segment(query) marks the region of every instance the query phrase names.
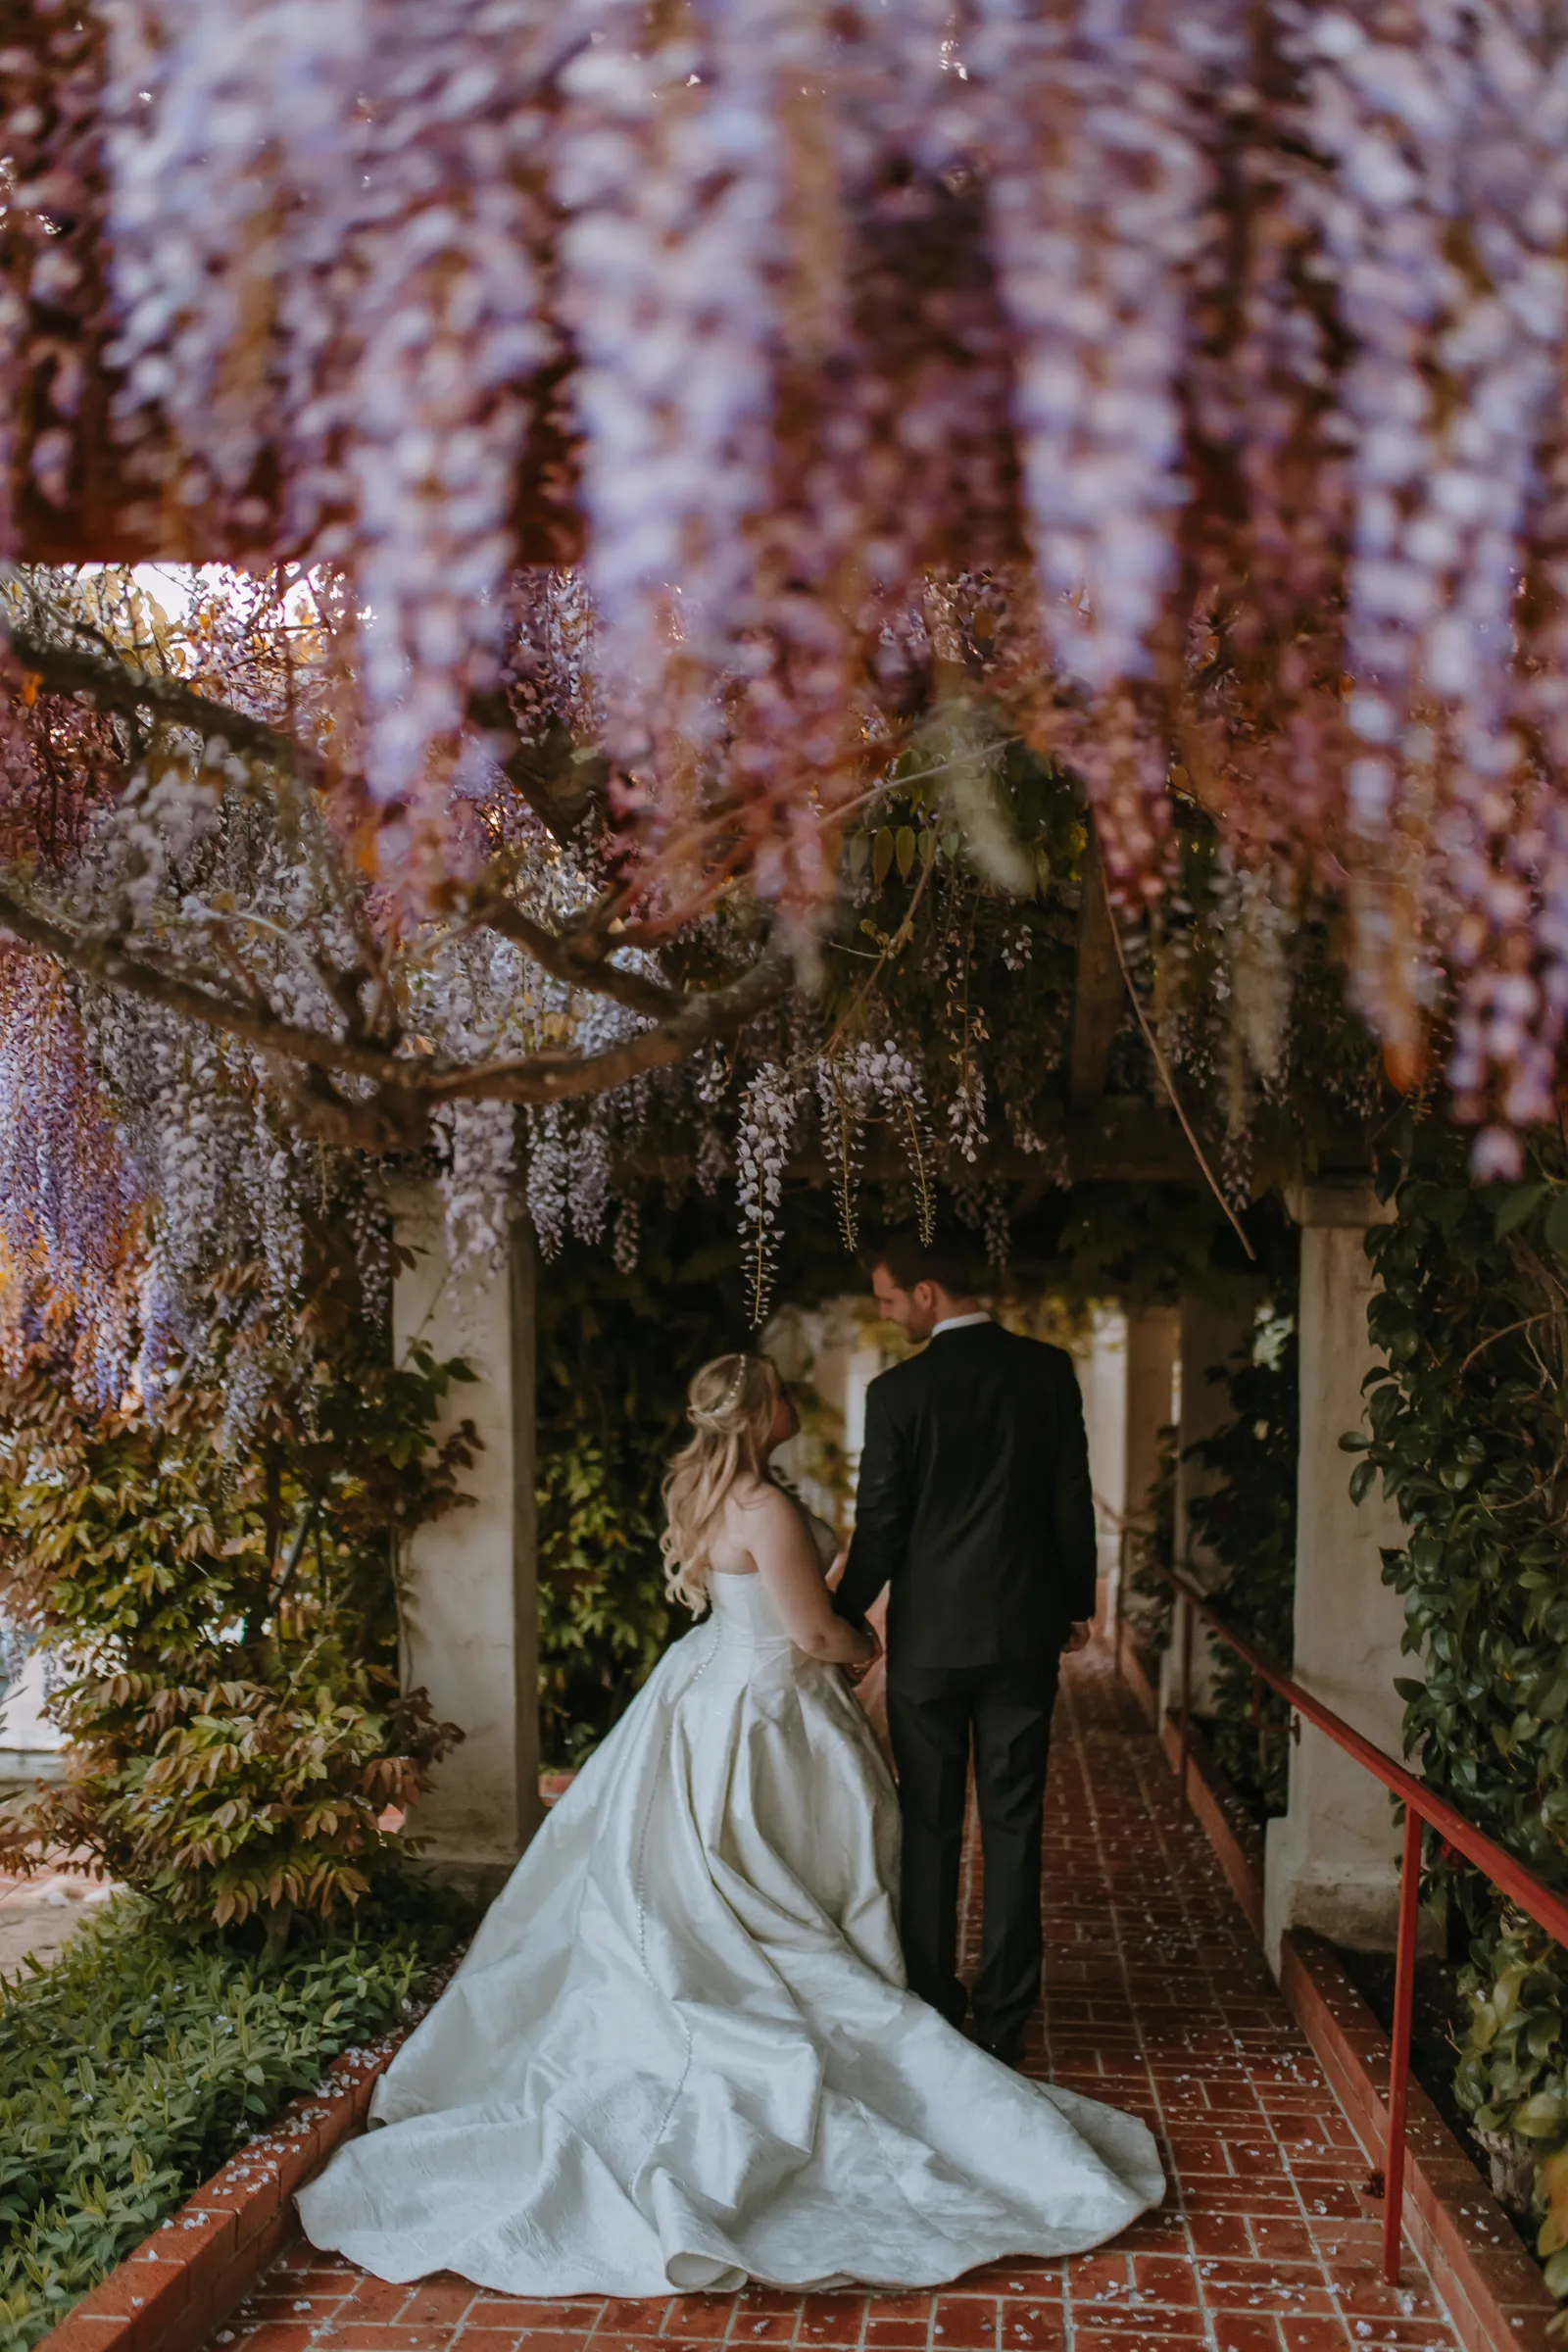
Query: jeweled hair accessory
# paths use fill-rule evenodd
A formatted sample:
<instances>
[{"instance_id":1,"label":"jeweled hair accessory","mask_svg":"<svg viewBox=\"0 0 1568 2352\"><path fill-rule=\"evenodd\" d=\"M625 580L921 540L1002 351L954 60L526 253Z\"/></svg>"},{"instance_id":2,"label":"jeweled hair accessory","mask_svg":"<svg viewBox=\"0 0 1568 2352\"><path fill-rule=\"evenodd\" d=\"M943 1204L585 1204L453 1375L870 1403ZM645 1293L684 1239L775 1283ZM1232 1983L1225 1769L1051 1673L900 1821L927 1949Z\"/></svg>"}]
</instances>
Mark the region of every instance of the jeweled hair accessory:
<instances>
[{"instance_id":1,"label":"jeweled hair accessory","mask_svg":"<svg viewBox=\"0 0 1568 2352\"><path fill-rule=\"evenodd\" d=\"M742 1355L737 1371L722 1396L713 1405L705 1407L693 1404L688 1409L690 1419L698 1426L717 1429L739 1401L745 1385L750 1359Z\"/></svg>"}]
</instances>

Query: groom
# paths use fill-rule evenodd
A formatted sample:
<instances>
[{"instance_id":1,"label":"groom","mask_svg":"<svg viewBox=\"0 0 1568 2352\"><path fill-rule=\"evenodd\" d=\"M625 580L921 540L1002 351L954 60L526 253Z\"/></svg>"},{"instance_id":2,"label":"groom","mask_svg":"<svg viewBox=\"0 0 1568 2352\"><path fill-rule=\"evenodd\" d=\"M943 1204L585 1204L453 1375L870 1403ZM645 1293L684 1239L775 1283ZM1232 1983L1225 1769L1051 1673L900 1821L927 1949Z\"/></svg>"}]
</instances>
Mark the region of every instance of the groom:
<instances>
[{"instance_id":1,"label":"groom","mask_svg":"<svg viewBox=\"0 0 1568 2352\"><path fill-rule=\"evenodd\" d=\"M1042 1979L1041 1837L1050 1732L1060 1651L1086 1642L1096 1598L1096 1535L1082 1401L1067 1352L1006 1332L979 1305L962 1250L897 1234L864 1258L883 1316L927 1348L875 1379L868 1390L855 1531L835 1605L858 1622L887 1586L887 1700L904 1825L901 1929L910 1987L958 2026L969 2002L956 1970L957 1892L971 1744L984 1858L983 1942L972 2001L979 2040L1004 2063L1017 2064Z\"/></svg>"}]
</instances>

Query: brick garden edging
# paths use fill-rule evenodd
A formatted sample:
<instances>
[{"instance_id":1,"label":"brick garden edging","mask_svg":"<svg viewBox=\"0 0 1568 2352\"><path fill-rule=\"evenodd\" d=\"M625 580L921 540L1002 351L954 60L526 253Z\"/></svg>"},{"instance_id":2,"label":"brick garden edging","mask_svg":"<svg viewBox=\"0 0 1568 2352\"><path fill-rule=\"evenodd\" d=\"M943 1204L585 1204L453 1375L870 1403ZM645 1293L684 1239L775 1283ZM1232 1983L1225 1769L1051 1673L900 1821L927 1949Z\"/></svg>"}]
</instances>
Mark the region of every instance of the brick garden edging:
<instances>
[{"instance_id":1,"label":"brick garden edging","mask_svg":"<svg viewBox=\"0 0 1568 2352\"><path fill-rule=\"evenodd\" d=\"M1559 2306L1489 2186L1419 2082L1411 2078L1407 2096L1405 2230L1446 2302L1461 2341L1473 2352L1552 2352L1546 2330ZM1391 2053L1389 2038L1328 1943L1304 1931L1291 1930L1283 1942L1281 1985L1291 2009L1305 2033L1350 2124L1375 2165L1383 2163L1387 2132L1386 2094Z\"/></svg>"},{"instance_id":2,"label":"brick garden edging","mask_svg":"<svg viewBox=\"0 0 1568 2352\"><path fill-rule=\"evenodd\" d=\"M1466 2352L1558 2352L1546 2329L1559 2307L1483 2176L1413 2077L1408 2086L1405 2231L1446 2305ZM1294 1929L1284 1936L1280 1988L1318 2058L1347 2119L1376 2169L1385 2161L1390 2040L1328 1942ZM1189 1799L1253 1933L1262 1940L1264 1840L1200 1733L1192 1731L1189 1743ZM1157 1723L1157 1677L1130 1641L1121 1677L1152 1726ZM1180 1723L1171 1713L1156 1727L1173 1774L1180 1770Z\"/></svg>"},{"instance_id":3,"label":"brick garden edging","mask_svg":"<svg viewBox=\"0 0 1568 2352\"><path fill-rule=\"evenodd\" d=\"M1152 1730L1158 1728L1158 1690L1159 1675L1157 1661L1144 1647L1130 1621L1122 1624L1119 1650L1113 1641L1112 1649L1120 1677L1131 1692Z\"/></svg>"},{"instance_id":4,"label":"brick garden edging","mask_svg":"<svg viewBox=\"0 0 1568 2352\"><path fill-rule=\"evenodd\" d=\"M1263 1937L1263 1838L1214 1757L1200 1729L1189 1726L1189 1803L1209 1838L1239 1905L1260 1943ZM1174 1773L1180 1771L1180 1728L1174 1713L1160 1721L1158 1703L1159 1671L1131 1631L1124 1626L1120 1662L1120 1675L1152 1729L1157 1733Z\"/></svg>"},{"instance_id":5,"label":"brick garden edging","mask_svg":"<svg viewBox=\"0 0 1568 2352\"><path fill-rule=\"evenodd\" d=\"M1195 1726L1190 1726L1188 1749L1188 1800L1219 1860L1232 1892L1259 1944L1264 1940L1263 1868L1264 1840L1261 1833L1212 1753L1204 1735ZM1161 1730L1161 1743L1174 1774L1181 1774L1181 1739L1178 1719L1168 1716Z\"/></svg>"},{"instance_id":6,"label":"brick garden edging","mask_svg":"<svg viewBox=\"0 0 1568 2352\"><path fill-rule=\"evenodd\" d=\"M43 2339L36 2352L195 2352L234 2310L273 2258L300 2230L292 2195L340 2143L363 2129L373 2086L405 2037L401 2030L334 2060L317 2089L298 2098L266 2130L234 2154L178 2212L169 2218Z\"/></svg>"}]
</instances>

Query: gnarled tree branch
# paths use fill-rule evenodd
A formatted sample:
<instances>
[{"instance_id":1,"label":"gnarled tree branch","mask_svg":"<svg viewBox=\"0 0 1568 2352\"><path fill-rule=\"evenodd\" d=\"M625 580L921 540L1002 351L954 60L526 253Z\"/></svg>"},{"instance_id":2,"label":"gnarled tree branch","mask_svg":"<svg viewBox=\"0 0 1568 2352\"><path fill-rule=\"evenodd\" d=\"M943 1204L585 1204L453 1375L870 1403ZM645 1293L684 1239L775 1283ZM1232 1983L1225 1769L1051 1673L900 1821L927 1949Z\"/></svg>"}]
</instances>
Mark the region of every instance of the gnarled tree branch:
<instances>
[{"instance_id":1,"label":"gnarled tree branch","mask_svg":"<svg viewBox=\"0 0 1568 2352\"><path fill-rule=\"evenodd\" d=\"M673 1002L667 1016L596 1054L548 1054L467 1066L434 1056L390 1053L362 1037L312 1031L166 968L110 938L72 931L0 887L0 926L24 947L103 984L134 994L178 1015L233 1036L302 1071L295 1098L304 1124L324 1137L375 1151L409 1148L422 1139L435 1104L465 1099L545 1103L607 1092L645 1071L676 1064L713 1037L732 1032L760 1011L788 984L789 961L771 947L735 980ZM369 1096L341 1095L327 1079L368 1080Z\"/></svg>"},{"instance_id":2,"label":"gnarled tree branch","mask_svg":"<svg viewBox=\"0 0 1568 2352\"><path fill-rule=\"evenodd\" d=\"M468 724L490 735L502 749L500 755L508 780L556 839L565 846L574 840L591 810L602 807L607 774L606 762L596 754L584 754L562 725L553 726L540 742L522 740L510 702L501 689L472 689L467 695L466 712Z\"/></svg>"},{"instance_id":3,"label":"gnarled tree branch","mask_svg":"<svg viewBox=\"0 0 1568 2352\"><path fill-rule=\"evenodd\" d=\"M204 970L112 933L74 925L35 904L14 878L0 877L0 925L18 944L85 977L235 1038L281 1065L300 1126L323 1138L376 1152L410 1148L424 1138L434 1106L463 1099L544 1103L608 1092L645 1071L675 1064L713 1037L739 1029L788 985L788 960L769 947L739 976L710 989L687 993L612 960L622 942L613 894L558 932L534 919L494 880L476 892L467 916L514 943L540 967L570 987L615 1001L647 1025L597 1054L553 1052L470 1065L416 1051L384 1019L366 1021L360 982L374 977L384 999L387 973L370 969L381 952L356 921L366 968L338 973L312 965L342 1019L315 1028L276 1013L242 971ZM142 726L149 717L264 763L310 793L328 782L322 757L298 736L214 699L186 681L145 669L87 629L0 616L11 659L54 693L81 699ZM574 831L595 793L594 763L565 760L569 738L530 747L520 741L505 695L475 697L474 722L512 737L514 782L560 839ZM364 908L351 887L356 918Z\"/></svg>"},{"instance_id":4,"label":"gnarled tree branch","mask_svg":"<svg viewBox=\"0 0 1568 2352\"><path fill-rule=\"evenodd\" d=\"M149 712L164 723L187 728L207 743L220 741L236 752L256 756L304 781L320 784L324 775L319 758L294 736L224 704L218 703L180 679L152 672L93 646L78 632L64 641L18 622L0 619L0 636L6 640L14 662L38 677L50 692L83 699L97 708L132 719Z\"/></svg>"},{"instance_id":5,"label":"gnarled tree branch","mask_svg":"<svg viewBox=\"0 0 1568 2352\"><path fill-rule=\"evenodd\" d=\"M678 1063L713 1038L738 1030L777 999L789 982L791 968L787 956L771 945L736 979L683 1000L670 1017L600 1053L585 1056L540 1055L431 1073L424 1090L433 1099L494 1100L540 1103L606 1092L646 1071Z\"/></svg>"},{"instance_id":6,"label":"gnarled tree branch","mask_svg":"<svg viewBox=\"0 0 1568 2352\"><path fill-rule=\"evenodd\" d=\"M352 1036L338 1038L298 1026L252 1004L240 1002L131 954L112 938L73 931L25 905L10 891L0 887L0 926L27 948L92 979L159 1004L175 1013L242 1039L261 1050L343 1075L366 1077L376 1083L398 1082L413 1065Z\"/></svg>"},{"instance_id":7,"label":"gnarled tree branch","mask_svg":"<svg viewBox=\"0 0 1568 2352\"><path fill-rule=\"evenodd\" d=\"M48 691L83 700L134 722L148 715L240 754L256 758L310 788L322 789L327 779L321 756L295 735L212 698L184 681L146 669L90 639L78 626L60 636L29 623L0 616L0 634L17 665L39 678ZM682 995L608 960L618 943L602 928L598 911L563 936L536 922L498 890L491 890L473 908L478 919L523 948L544 969L569 985L621 1004L643 1017L662 1020L679 1011ZM522 744L505 695L492 692L471 695L468 714L474 723L513 748L502 761L517 790L561 841L570 837L596 794L602 762L584 762L580 778L566 776L562 753L572 748L564 735L543 748Z\"/></svg>"},{"instance_id":8,"label":"gnarled tree branch","mask_svg":"<svg viewBox=\"0 0 1568 2352\"><path fill-rule=\"evenodd\" d=\"M606 996L646 1018L666 1018L680 1011L684 1001L681 992L608 962L604 938L591 927L559 935L538 924L511 900L499 895L477 901L472 912L487 926L522 948L542 968L568 985Z\"/></svg>"}]
</instances>

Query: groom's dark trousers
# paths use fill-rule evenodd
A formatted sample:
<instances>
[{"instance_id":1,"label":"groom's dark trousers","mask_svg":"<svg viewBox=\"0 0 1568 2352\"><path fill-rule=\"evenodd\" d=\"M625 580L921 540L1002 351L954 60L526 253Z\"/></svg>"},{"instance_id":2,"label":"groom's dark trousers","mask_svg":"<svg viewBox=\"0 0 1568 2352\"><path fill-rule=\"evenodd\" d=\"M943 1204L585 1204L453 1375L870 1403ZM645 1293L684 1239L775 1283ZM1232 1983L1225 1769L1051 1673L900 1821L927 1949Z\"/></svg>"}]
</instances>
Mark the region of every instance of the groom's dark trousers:
<instances>
[{"instance_id":1,"label":"groom's dark trousers","mask_svg":"<svg viewBox=\"0 0 1568 2352\"><path fill-rule=\"evenodd\" d=\"M1041 1824L1060 1646L1072 1623L1094 1614L1097 1544L1082 1406L1070 1356L986 1322L938 1333L923 1351L870 1384L852 1550L836 1598L841 1612L857 1620L888 1587L888 1711L905 1823L901 1929L910 1986L956 2025L968 1999L956 1972L957 1894L969 1766L972 1754L984 1865L983 1947L972 1997L979 2038L1004 2058L1016 2057L1041 1985Z\"/></svg>"}]
</instances>

